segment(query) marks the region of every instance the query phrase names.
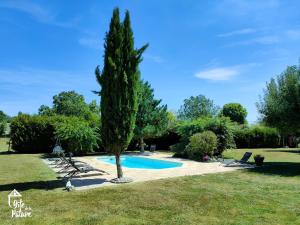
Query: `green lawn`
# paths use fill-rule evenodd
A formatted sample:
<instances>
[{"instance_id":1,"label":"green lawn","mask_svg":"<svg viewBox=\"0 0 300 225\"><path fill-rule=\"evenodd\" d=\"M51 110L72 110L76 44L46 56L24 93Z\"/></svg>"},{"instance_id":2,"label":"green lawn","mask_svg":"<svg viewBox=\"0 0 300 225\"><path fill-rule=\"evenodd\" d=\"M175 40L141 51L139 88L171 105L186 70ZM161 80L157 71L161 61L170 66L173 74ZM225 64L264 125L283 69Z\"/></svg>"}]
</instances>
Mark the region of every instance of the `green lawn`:
<instances>
[{"instance_id":1,"label":"green lawn","mask_svg":"<svg viewBox=\"0 0 300 225\"><path fill-rule=\"evenodd\" d=\"M260 153L266 156L266 166L257 169L210 175L185 177L140 183L101 188L86 191L62 192L62 184L56 180L56 175L47 168L40 159L41 155L21 154L8 154L4 151L0 152L0 224L90 224L184 224L203 224L207 225L216 224L238 225L271 224L293 225L300 224L300 157L299 150L281 149L270 149L262 150L250 150L255 153ZM26 219L10 219L10 210L7 205L7 194L14 188L20 191L26 204L30 205L33 211L33 217ZM240 158L245 150L226 151L226 157ZM7 147L0 141L0 149L6 151Z\"/></svg>"}]
</instances>

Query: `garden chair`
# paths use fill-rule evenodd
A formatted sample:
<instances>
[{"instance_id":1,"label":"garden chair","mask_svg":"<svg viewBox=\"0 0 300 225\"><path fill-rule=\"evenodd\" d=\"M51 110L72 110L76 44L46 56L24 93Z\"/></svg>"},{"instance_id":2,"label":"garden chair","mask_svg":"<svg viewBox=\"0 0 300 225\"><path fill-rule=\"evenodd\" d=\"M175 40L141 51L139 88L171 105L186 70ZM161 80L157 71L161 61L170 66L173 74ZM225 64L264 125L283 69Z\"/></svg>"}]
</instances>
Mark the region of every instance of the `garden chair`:
<instances>
[{"instance_id":1,"label":"garden chair","mask_svg":"<svg viewBox=\"0 0 300 225\"><path fill-rule=\"evenodd\" d=\"M73 154L69 153L69 158L67 158L66 159L65 154L61 154L60 156L61 160L61 162L58 166L58 167L60 166L64 167L59 171L59 173L68 172L68 169L72 168L74 164L75 165L76 163L76 166L87 166L87 164L81 161L76 160L72 159L72 155Z\"/></svg>"},{"instance_id":2,"label":"garden chair","mask_svg":"<svg viewBox=\"0 0 300 225\"><path fill-rule=\"evenodd\" d=\"M245 153L241 159L242 160L234 160L224 164L226 165L224 166L229 166L233 164L243 164L247 163L250 158L252 154L252 152L245 152Z\"/></svg>"},{"instance_id":3,"label":"garden chair","mask_svg":"<svg viewBox=\"0 0 300 225\"><path fill-rule=\"evenodd\" d=\"M99 172L102 174L100 175L105 174L110 174L106 172L106 171L95 168L89 165L81 166L76 165L75 163L71 163L73 169L69 171L68 172L64 177L64 178L68 178L66 179L71 180L74 176L82 173L86 173L96 171L94 172Z\"/></svg>"}]
</instances>

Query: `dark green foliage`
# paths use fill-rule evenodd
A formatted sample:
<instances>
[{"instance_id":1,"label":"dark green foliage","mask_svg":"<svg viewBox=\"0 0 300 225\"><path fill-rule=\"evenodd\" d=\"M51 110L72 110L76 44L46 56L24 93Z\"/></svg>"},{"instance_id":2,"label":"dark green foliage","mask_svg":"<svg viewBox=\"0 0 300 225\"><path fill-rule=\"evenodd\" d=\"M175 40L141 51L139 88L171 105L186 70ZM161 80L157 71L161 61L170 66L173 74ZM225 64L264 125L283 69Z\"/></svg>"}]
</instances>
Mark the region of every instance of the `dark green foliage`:
<instances>
[{"instance_id":1,"label":"dark green foliage","mask_svg":"<svg viewBox=\"0 0 300 225\"><path fill-rule=\"evenodd\" d=\"M249 127L236 126L233 130L234 138L237 148L269 148L280 147L280 141L281 139L279 133L277 129L264 126L260 125L257 125Z\"/></svg>"},{"instance_id":2,"label":"dark green foliage","mask_svg":"<svg viewBox=\"0 0 300 225\"><path fill-rule=\"evenodd\" d=\"M51 107L45 105L41 105L38 110L38 115L45 116L50 116L55 115L55 114L54 110L50 108Z\"/></svg>"},{"instance_id":3,"label":"dark green foliage","mask_svg":"<svg viewBox=\"0 0 300 225\"><path fill-rule=\"evenodd\" d=\"M7 122L5 121L0 121L0 137L5 135L7 127Z\"/></svg>"},{"instance_id":4,"label":"dark green foliage","mask_svg":"<svg viewBox=\"0 0 300 225\"><path fill-rule=\"evenodd\" d=\"M10 117L7 115L1 110L0 111L0 121L5 121L3 120L8 121L10 120Z\"/></svg>"},{"instance_id":5,"label":"dark green foliage","mask_svg":"<svg viewBox=\"0 0 300 225\"><path fill-rule=\"evenodd\" d=\"M261 114L261 118L267 125L278 128L282 134L286 135L289 134L294 134L300 131L300 67L294 66L290 66L280 75L276 79L272 78L270 82L267 85L263 95L260 101L257 105L259 113Z\"/></svg>"},{"instance_id":6,"label":"dark green foliage","mask_svg":"<svg viewBox=\"0 0 300 225\"><path fill-rule=\"evenodd\" d=\"M65 117L63 121L59 121L55 123L55 136L60 140L63 147L66 151L74 153L78 155L84 154L88 152L92 152L96 148L98 147L97 140L97 134L96 129L91 128L88 123L88 122L77 117Z\"/></svg>"},{"instance_id":7,"label":"dark green foliage","mask_svg":"<svg viewBox=\"0 0 300 225\"><path fill-rule=\"evenodd\" d=\"M54 131L54 127L52 118L48 117L40 116L32 116L24 114L20 114L18 117L14 117L10 125L11 130L11 134L12 148L13 149L19 152L30 153L47 152L51 152L54 146L55 142Z\"/></svg>"},{"instance_id":8,"label":"dark green foliage","mask_svg":"<svg viewBox=\"0 0 300 225\"><path fill-rule=\"evenodd\" d=\"M4 136L6 133L7 128L7 124L10 120L10 117L4 113L4 112L0 110L0 136Z\"/></svg>"},{"instance_id":9,"label":"dark green foliage","mask_svg":"<svg viewBox=\"0 0 300 225\"><path fill-rule=\"evenodd\" d=\"M189 140L189 143L185 148L187 155L190 159L201 161L205 155L212 156L217 146L217 136L211 131L205 131L201 133L197 133L191 136Z\"/></svg>"},{"instance_id":10,"label":"dark green foliage","mask_svg":"<svg viewBox=\"0 0 300 225\"><path fill-rule=\"evenodd\" d=\"M187 145L191 136L196 133L200 133L204 131L211 131L215 133L217 137L218 141L217 147L214 153L217 155L222 154L223 151L228 148L234 148L235 146L233 135L231 127L231 123L228 118L218 117L213 118L210 117L206 118L200 118L196 120L192 121L185 121L178 124L176 129L178 134L181 138L181 142L186 145ZM175 145L176 152L178 153L179 149ZM173 147L170 149L172 150L175 148ZM184 148L180 150L183 152Z\"/></svg>"},{"instance_id":11,"label":"dark green foliage","mask_svg":"<svg viewBox=\"0 0 300 225\"><path fill-rule=\"evenodd\" d=\"M134 49L134 42L133 33L131 29L129 12L127 10L123 23L120 22L119 13L119 8L114 9L112 19L111 19L109 31L106 35L104 47L104 66L102 72L100 72L99 65L96 69L96 77L98 82L101 86L100 97L101 95L101 122L102 126L101 131L101 137L105 150L114 153L116 157L118 173L119 178L123 176L120 164L120 153L126 149L132 138L136 119L136 115L138 107L138 99L139 73L138 66L142 59L142 54L147 47L147 44L140 49Z\"/></svg>"},{"instance_id":12,"label":"dark green foliage","mask_svg":"<svg viewBox=\"0 0 300 225\"><path fill-rule=\"evenodd\" d=\"M240 124L244 124L246 121L247 111L241 104L237 103L229 103L224 105L220 113L223 116L228 117L232 120L230 121L236 122Z\"/></svg>"},{"instance_id":13,"label":"dark green foliage","mask_svg":"<svg viewBox=\"0 0 300 225\"><path fill-rule=\"evenodd\" d=\"M203 95L200 95L196 96L192 96L188 99L184 99L184 105L182 105L178 113L178 118L182 120L193 120L197 119L201 117L210 117L216 115L219 109L219 107L214 104L213 100L207 98Z\"/></svg>"},{"instance_id":14,"label":"dark green foliage","mask_svg":"<svg viewBox=\"0 0 300 225\"><path fill-rule=\"evenodd\" d=\"M51 153L58 137L65 150L77 154L83 154L91 151L98 146L96 142L100 143L97 139L97 132L95 132L96 128L92 128L87 121L76 117L56 116L32 116L24 114L21 114L14 118L11 123L11 134L12 148L18 152L31 153L36 153L40 152L47 153Z\"/></svg>"},{"instance_id":15,"label":"dark green foliage","mask_svg":"<svg viewBox=\"0 0 300 225\"><path fill-rule=\"evenodd\" d=\"M207 123L204 128L204 130L208 130L214 132L217 136L218 141L217 148L215 153L216 155L220 155L222 154L224 150L236 147L234 141L234 139L231 127L230 121L227 120L227 118L221 118L212 119L207 121Z\"/></svg>"},{"instance_id":16,"label":"dark green foliage","mask_svg":"<svg viewBox=\"0 0 300 225\"><path fill-rule=\"evenodd\" d=\"M139 100L139 104L137 113L136 117L136 121L134 133L135 135L135 139L139 140L142 152L144 145L144 139L149 138L153 138L161 135L167 131L168 125L168 120L167 105L161 105L161 100L154 99L154 91L151 87L149 83L141 81L140 83Z\"/></svg>"},{"instance_id":17,"label":"dark green foliage","mask_svg":"<svg viewBox=\"0 0 300 225\"><path fill-rule=\"evenodd\" d=\"M185 149L188 143L188 141L182 141L180 142L175 144L170 147L171 151L174 152L174 157L188 158L187 151L186 153Z\"/></svg>"}]
</instances>

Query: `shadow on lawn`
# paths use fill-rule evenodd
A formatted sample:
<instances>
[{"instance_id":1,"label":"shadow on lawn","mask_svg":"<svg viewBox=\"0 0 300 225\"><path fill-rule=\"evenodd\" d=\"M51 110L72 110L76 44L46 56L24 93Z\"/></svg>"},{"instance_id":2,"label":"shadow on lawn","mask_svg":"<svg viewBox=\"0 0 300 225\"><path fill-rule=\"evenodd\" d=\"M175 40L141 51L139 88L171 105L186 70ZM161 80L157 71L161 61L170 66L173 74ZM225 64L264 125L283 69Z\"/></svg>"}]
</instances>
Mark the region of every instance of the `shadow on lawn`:
<instances>
[{"instance_id":1,"label":"shadow on lawn","mask_svg":"<svg viewBox=\"0 0 300 225\"><path fill-rule=\"evenodd\" d=\"M263 166L259 167L254 167L256 168L249 169L249 172L260 173L268 175L276 175L290 177L299 176L300 174L300 163L284 162L265 162Z\"/></svg>"},{"instance_id":2,"label":"shadow on lawn","mask_svg":"<svg viewBox=\"0 0 300 225\"><path fill-rule=\"evenodd\" d=\"M14 189L15 189L19 191L24 191L32 189L53 190L51 189L59 188L63 188L65 185L63 181L61 180L50 180L48 181L39 181L25 182L15 183L0 185L0 191L10 191Z\"/></svg>"},{"instance_id":3,"label":"shadow on lawn","mask_svg":"<svg viewBox=\"0 0 300 225\"><path fill-rule=\"evenodd\" d=\"M285 153L293 153L300 154L300 150L263 150L267 152L272 152L276 153L280 152Z\"/></svg>"}]
</instances>

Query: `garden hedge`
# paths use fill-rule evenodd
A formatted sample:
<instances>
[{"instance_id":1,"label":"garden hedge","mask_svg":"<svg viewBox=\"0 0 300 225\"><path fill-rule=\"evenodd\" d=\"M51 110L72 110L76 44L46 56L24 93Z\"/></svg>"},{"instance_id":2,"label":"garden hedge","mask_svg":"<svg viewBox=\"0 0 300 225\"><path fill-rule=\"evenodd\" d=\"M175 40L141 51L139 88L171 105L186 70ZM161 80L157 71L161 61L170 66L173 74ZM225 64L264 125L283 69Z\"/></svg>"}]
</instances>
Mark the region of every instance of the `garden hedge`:
<instances>
[{"instance_id":1,"label":"garden hedge","mask_svg":"<svg viewBox=\"0 0 300 225\"><path fill-rule=\"evenodd\" d=\"M72 152L76 154L83 154L98 149L99 138L96 131L97 129L90 125L89 121L84 120L76 117L58 116L41 116L35 115L33 116L22 114L13 119L10 126L11 128L10 136L13 149L19 152L26 153L48 153L52 152L58 138L59 138L63 148L68 152Z\"/></svg>"}]
</instances>

